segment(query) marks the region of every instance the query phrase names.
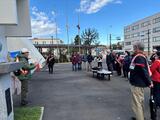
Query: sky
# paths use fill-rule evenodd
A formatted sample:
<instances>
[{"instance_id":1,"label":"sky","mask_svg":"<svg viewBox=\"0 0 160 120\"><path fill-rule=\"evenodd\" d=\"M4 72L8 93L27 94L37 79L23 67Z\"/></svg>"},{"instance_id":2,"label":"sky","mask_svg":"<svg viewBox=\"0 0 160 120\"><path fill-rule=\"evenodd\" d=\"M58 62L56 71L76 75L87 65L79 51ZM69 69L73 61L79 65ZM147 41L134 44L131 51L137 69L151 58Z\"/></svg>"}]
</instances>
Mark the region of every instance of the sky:
<instances>
[{"instance_id":1,"label":"sky","mask_svg":"<svg viewBox=\"0 0 160 120\"><path fill-rule=\"evenodd\" d=\"M79 22L80 28L80 32L81 34L84 29L90 28L96 28L99 34L99 39L100 43L104 45L108 45L109 43L109 34L113 35L112 36L112 40L114 43L117 42L116 37L121 37L121 41L123 41L124 36L123 34L124 26L126 26L146 17L150 16L159 12L160 12L160 0L30 0L30 12L31 16L32 34L33 37L41 38L42 37L51 38L51 36L56 37L56 30L57 32L57 37L62 40L65 42L63 43L69 43L73 42L75 36L78 34L78 30L76 26L78 25L78 20ZM68 26L69 40L69 42L67 38L67 33L66 26Z\"/></svg>"}]
</instances>

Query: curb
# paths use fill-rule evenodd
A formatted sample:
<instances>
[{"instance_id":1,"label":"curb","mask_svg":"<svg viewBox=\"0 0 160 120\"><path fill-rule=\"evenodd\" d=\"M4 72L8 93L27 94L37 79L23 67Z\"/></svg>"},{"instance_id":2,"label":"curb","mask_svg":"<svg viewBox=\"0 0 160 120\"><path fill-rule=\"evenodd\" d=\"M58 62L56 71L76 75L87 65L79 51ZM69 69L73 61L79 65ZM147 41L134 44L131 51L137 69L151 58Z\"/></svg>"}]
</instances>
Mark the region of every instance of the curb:
<instances>
[{"instance_id":1,"label":"curb","mask_svg":"<svg viewBox=\"0 0 160 120\"><path fill-rule=\"evenodd\" d=\"M41 115L39 120L42 120L43 118L44 111L44 107L41 107Z\"/></svg>"}]
</instances>

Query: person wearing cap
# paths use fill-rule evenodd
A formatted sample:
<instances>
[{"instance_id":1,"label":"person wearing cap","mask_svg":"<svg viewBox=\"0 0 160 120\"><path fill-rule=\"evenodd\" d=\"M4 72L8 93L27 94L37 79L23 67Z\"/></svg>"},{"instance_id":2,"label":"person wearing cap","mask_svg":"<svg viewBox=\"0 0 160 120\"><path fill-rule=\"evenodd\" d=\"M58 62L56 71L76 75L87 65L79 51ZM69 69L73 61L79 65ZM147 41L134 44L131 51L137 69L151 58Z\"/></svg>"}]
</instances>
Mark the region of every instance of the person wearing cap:
<instances>
[{"instance_id":1,"label":"person wearing cap","mask_svg":"<svg viewBox=\"0 0 160 120\"><path fill-rule=\"evenodd\" d=\"M150 59L152 62L152 64L155 60L155 58L157 50L155 49L153 49L153 52L150 58Z\"/></svg>"},{"instance_id":2,"label":"person wearing cap","mask_svg":"<svg viewBox=\"0 0 160 120\"><path fill-rule=\"evenodd\" d=\"M27 105L28 103L27 99L28 85L28 81L31 77L31 72L29 72L37 66L33 64L29 64L28 59L29 61L29 52L27 48L22 48L20 55L19 54L16 58L16 62L22 62L23 64L23 66L20 70L20 75L17 76L19 80L20 80L22 85L21 88L21 105Z\"/></svg>"}]
</instances>

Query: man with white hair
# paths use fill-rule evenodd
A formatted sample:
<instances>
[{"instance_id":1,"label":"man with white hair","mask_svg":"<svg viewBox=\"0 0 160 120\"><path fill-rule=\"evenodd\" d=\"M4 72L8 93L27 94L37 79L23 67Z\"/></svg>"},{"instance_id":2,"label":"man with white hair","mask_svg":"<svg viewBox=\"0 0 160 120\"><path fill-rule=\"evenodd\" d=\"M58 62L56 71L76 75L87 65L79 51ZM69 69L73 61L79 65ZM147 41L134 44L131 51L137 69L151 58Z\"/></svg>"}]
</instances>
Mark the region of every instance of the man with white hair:
<instances>
[{"instance_id":1,"label":"man with white hair","mask_svg":"<svg viewBox=\"0 0 160 120\"><path fill-rule=\"evenodd\" d=\"M144 120L144 109L143 105L144 99L144 88L148 87L152 87L153 85L150 78L151 74L147 59L146 60L146 56L143 54L144 48L144 44L140 42L136 42L133 47L135 53L133 58L131 62L130 69L130 82L131 86L132 100L132 109L135 115L135 117L130 118L133 120Z\"/></svg>"},{"instance_id":2,"label":"man with white hair","mask_svg":"<svg viewBox=\"0 0 160 120\"><path fill-rule=\"evenodd\" d=\"M153 52L150 58L150 59L152 62L152 64L155 60L157 49L153 49Z\"/></svg>"},{"instance_id":3,"label":"man with white hair","mask_svg":"<svg viewBox=\"0 0 160 120\"><path fill-rule=\"evenodd\" d=\"M17 76L21 82L22 86L21 87L21 105L27 105L28 103L27 99L28 87L28 79L32 78L31 77L31 73L29 72L37 66L33 64L29 64L28 59L29 61L29 52L27 48L22 48L21 53L21 54L16 57L16 62L22 62L24 66L20 69L20 74Z\"/></svg>"}]
</instances>

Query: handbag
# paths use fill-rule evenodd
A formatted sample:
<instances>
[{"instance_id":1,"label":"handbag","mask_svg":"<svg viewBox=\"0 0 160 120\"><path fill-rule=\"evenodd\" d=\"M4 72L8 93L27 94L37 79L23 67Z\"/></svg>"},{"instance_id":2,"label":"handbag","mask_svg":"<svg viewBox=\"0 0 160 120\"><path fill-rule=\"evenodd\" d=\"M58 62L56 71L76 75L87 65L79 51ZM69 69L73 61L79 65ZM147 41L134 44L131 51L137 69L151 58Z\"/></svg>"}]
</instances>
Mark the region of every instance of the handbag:
<instances>
[{"instance_id":1,"label":"handbag","mask_svg":"<svg viewBox=\"0 0 160 120\"><path fill-rule=\"evenodd\" d=\"M15 76L19 76L21 74L21 70L19 69L13 72Z\"/></svg>"}]
</instances>

